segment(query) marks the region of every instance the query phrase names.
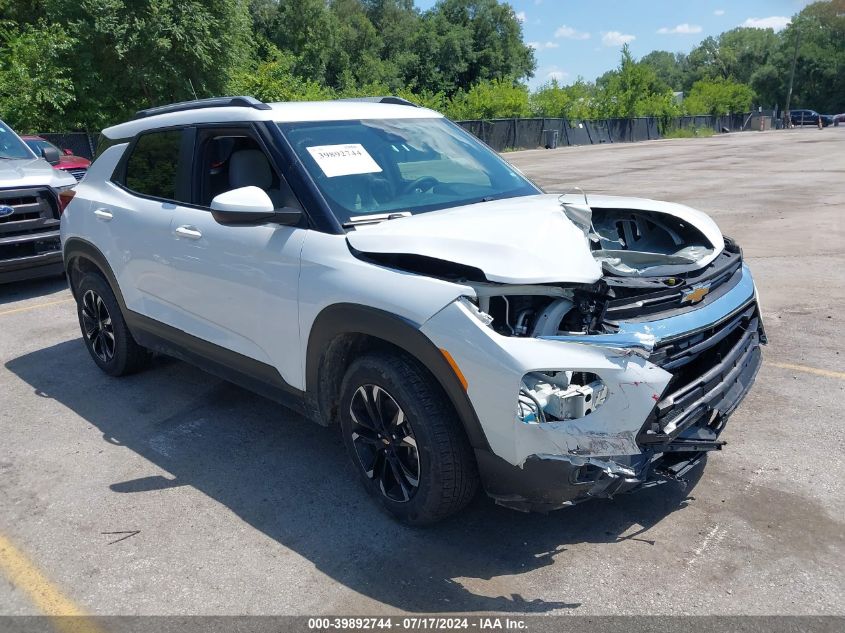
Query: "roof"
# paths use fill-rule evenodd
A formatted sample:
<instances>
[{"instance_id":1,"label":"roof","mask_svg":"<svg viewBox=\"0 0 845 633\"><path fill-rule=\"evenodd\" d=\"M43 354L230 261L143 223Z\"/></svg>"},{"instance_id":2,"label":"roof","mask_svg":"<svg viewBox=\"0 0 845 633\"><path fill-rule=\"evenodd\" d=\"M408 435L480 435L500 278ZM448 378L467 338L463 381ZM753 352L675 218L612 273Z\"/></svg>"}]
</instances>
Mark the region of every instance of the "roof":
<instances>
[{"instance_id":1,"label":"roof","mask_svg":"<svg viewBox=\"0 0 845 633\"><path fill-rule=\"evenodd\" d=\"M259 109L252 107L237 106L210 107L155 114L116 125L102 130L105 136L112 139L129 138L144 130L198 123L225 123L251 121L299 122L370 119L429 118L442 118L441 114L429 109L396 104L365 101L337 100L335 101L301 102L289 102L269 103L269 109Z\"/></svg>"}]
</instances>

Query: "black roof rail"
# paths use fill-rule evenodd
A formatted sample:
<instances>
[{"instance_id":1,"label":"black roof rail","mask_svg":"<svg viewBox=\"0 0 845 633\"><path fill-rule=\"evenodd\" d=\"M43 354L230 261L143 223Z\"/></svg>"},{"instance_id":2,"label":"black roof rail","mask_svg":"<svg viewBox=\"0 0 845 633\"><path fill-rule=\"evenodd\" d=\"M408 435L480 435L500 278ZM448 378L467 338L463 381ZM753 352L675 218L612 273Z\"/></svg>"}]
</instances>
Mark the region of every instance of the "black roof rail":
<instances>
[{"instance_id":1,"label":"black roof rail","mask_svg":"<svg viewBox=\"0 0 845 633\"><path fill-rule=\"evenodd\" d=\"M235 96L233 97L217 97L187 101L154 107L137 111L132 120L144 118L161 114L200 109L222 107L249 107L260 110L270 110L272 107L252 97L246 96Z\"/></svg>"},{"instance_id":2,"label":"black roof rail","mask_svg":"<svg viewBox=\"0 0 845 633\"><path fill-rule=\"evenodd\" d=\"M368 102L389 104L402 105L414 107L422 107L417 104L403 98L396 96L389 96L381 96L359 97L339 99L339 101L362 102Z\"/></svg>"}]
</instances>

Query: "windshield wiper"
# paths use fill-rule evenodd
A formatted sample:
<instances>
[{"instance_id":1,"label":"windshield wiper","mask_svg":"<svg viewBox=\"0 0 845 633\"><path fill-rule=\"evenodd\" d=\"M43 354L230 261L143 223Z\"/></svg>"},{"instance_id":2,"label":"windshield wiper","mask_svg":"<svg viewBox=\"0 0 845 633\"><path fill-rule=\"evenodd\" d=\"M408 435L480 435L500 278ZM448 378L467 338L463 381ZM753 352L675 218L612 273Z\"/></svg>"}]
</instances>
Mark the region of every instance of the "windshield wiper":
<instances>
[{"instance_id":1,"label":"windshield wiper","mask_svg":"<svg viewBox=\"0 0 845 633\"><path fill-rule=\"evenodd\" d=\"M412 215L410 211L403 211L399 212L392 212L350 217L348 221L345 222L341 225L345 228L349 228L360 225L373 224L379 223L383 221L392 220L410 216Z\"/></svg>"}]
</instances>

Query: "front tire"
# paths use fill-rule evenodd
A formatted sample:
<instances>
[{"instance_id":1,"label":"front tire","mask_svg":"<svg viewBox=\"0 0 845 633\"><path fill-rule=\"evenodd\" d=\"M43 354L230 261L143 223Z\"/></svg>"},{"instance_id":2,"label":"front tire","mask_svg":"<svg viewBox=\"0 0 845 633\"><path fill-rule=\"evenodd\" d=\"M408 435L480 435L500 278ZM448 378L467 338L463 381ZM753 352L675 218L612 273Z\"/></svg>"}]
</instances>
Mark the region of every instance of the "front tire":
<instances>
[{"instance_id":1,"label":"front tire","mask_svg":"<svg viewBox=\"0 0 845 633\"><path fill-rule=\"evenodd\" d=\"M369 493L393 516L404 523L416 525L432 523L460 510L473 498L478 486L478 476L473 454L455 411L434 379L412 358L388 353L375 353L359 357L348 369L341 388L340 421L346 448Z\"/></svg>"},{"instance_id":2,"label":"front tire","mask_svg":"<svg viewBox=\"0 0 845 633\"><path fill-rule=\"evenodd\" d=\"M78 317L84 343L94 361L102 371L111 376L121 376L133 373L147 365L151 355L149 351L137 344L127 327L115 295L104 278L97 273L87 273L81 279L76 289Z\"/></svg>"}]
</instances>

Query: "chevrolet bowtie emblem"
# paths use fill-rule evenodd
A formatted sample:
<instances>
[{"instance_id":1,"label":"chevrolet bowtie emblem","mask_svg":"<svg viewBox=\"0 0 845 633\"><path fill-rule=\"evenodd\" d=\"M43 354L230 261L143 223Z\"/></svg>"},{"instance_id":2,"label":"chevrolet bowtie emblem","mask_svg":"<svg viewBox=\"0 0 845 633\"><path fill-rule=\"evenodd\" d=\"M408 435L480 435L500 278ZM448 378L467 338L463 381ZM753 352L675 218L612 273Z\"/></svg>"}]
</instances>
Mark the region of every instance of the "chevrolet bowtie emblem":
<instances>
[{"instance_id":1,"label":"chevrolet bowtie emblem","mask_svg":"<svg viewBox=\"0 0 845 633\"><path fill-rule=\"evenodd\" d=\"M683 303L695 304L703 300L710 290L709 286L699 286L683 293L681 301Z\"/></svg>"}]
</instances>

